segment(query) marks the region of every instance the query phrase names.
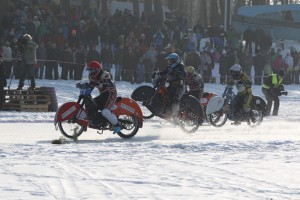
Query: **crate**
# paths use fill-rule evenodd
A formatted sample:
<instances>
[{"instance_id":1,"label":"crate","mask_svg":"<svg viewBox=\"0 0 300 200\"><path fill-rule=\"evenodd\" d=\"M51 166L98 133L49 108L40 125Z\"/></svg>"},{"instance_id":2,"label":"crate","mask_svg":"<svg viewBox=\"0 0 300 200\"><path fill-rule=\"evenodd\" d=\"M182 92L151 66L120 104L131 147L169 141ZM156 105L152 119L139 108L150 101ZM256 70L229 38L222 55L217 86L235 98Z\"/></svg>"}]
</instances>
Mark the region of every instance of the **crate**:
<instances>
[{"instance_id":1,"label":"crate","mask_svg":"<svg viewBox=\"0 0 300 200\"><path fill-rule=\"evenodd\" d=\"M45 94L38 94L33 90L5 90L5 101L2 107L3 110L12 111L34 112L48 112L49 110L49 106L51 102L51 99L49 95Z\"/></svg>"}]
</instances>

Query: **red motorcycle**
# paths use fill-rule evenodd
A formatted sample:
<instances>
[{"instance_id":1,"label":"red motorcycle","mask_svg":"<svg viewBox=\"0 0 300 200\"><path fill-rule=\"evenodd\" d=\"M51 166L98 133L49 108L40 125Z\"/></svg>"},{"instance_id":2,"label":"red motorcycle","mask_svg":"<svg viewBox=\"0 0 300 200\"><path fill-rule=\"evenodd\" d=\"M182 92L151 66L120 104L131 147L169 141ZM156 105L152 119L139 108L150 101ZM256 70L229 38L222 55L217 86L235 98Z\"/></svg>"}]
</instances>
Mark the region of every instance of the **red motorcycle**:
<instances>
[{"instance_id":1,"label":"red motorcycle","mask_svg":"<svg viewBox=\"0 0 300 200\"><path fill-rule=\"evenodd\" d=\"M153 80L153 87L147 85L136 88L133 92L131 96L135 101L140 102L145 109L143 111L143 116L145 119L149 119L155 116L157 116L163 119L168 120L170 119L170 110L168 110L172 107L168 104L168 97L166 84L168 84L165 79L165 78L156 74ZM192 133L196 131L201 124L202 126L203 118L203 112L200 104L198 100L194 97L185 93L179 100L179 110L177 115L177 119L178 119L176 123L180 126L182 130L188 133Z\"/></svg>"},{"instance_id":2,"label":"red motorcycle","mask_svg":"<svg viewBox=\"0 0 300 200\"><path fill-rule=\"evenodd\" d=\"M102 116L100 111L98 111L97 116L100 122L97 126L91 124L94 117L89 114L87 110L98 110L97 105L93 100L91 95L92 89L88 85L88 83L84 83L75 85L80 89L80 93L77 102L68 102L60 106L56 113L55 118L55 125L65 137L75 139L83 133L88 127L93 129L100 130L100 135L105 130L113 131L113 126L107 119ZM117 117L122 129L120 133L118 133L119 136L126 139L135 136L138 131L143 125L143 115L141 110L138 104L134 100L130 98L118 97L112 109L112 111Z\"/></svg>"}]
</instances>

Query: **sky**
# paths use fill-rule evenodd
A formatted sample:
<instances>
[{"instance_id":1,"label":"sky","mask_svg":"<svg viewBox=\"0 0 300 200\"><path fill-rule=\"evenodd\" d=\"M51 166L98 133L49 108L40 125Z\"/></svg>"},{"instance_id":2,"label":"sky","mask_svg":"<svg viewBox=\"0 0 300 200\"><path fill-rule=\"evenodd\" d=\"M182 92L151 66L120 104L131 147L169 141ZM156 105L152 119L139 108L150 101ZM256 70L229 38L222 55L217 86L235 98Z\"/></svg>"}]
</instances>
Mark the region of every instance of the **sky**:
<instances>
[{"instance_id":1,"label":"sky","mask_svg":"<svg viewBox=\"0 0 300 200\"><path fill-rule=\"evenodd\" d=\"M180 200L184 199L227 200L295 200L300 198L300 85L285 85L288 95L280 97L281 101L279 116L275 117L266 117L258 128L250 128L245 123L234 127L229 120L223 127L217 128L204 122L195 133L189 134L185 133L179 128L156 117L144 121L144 125L134 138L126 140L107 131L100 135L93 129L89 129L80 136L77 143L69 140L67 144L51 144L52 140L58 139L62 137L59 131L54 128L54 112L31 112L0 111L0 199L11 200L79 200L110 199L125 200L130 199ZM71 80L59 80L55 81L43 80L37 80L37 86L55 87L59 107L67 101L76 101L78 96L78 89L74 87L77 82ZM119 96L129 97L134 89L144 84L133 84L120 81L116 83ZM205 84L205 91L214 92L221 96L225 85L217 84ZM253 93L264 98L260 86L253 85ZM17 88L18 80L12 80L11 89Z\"/></svg>"}]
</instances>

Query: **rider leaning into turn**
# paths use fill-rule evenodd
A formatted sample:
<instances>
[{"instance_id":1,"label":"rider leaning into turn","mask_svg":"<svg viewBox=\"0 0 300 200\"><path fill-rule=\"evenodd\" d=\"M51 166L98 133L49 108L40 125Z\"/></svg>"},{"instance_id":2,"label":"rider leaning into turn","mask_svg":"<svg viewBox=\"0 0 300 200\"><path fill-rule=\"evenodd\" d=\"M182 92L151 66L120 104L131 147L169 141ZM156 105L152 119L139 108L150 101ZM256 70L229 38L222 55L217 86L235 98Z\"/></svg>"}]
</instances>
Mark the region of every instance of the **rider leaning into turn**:
<instances>
[{"instance_id":1,"label":"rider leaning into turn","mask_svg":"<svg viewBox=\"0 0 300 200\"><path fill-rule=\"evenodd\" d=\"M166 76L166 81L170 84L167 88L167 92L168 96L167 101L167 105L169 105L171 109L166 109L171 111L171 117L173 118L178 115L177 114L179 110L179 100L181 96L185 93L186 89L185 82L186 76L186 72L184 64L181 63L179 57L176 53L172 53L164 59L167 59L168 65L165 70L159 73L162 76Z\"/></svg>"},{"instance_id":2,"label":"rider leaning into turn","mask_svg":"<svg viewBox=\"0 0 300 200\"><path fill-rule=\"evenodd\" d=\"M193 66L189 66L187 67L186 68L187 75L186 79L186 83L188 87L188 93L193 96L199 100L201 99L203 93L204 85L203 79L201 75L195 72L195 70Z\"/></svg>"},{"instance_id":3,"label":"rider leaning into turn","mask_svg":"<svg viewBox=\"0 0 300 200\"><path fill-rule=\"evenodd\" d=\"M121 130L121 126L119 125L117 117L111 112L111 109L115 102L117 97L117 93L115 84L112 78L112 74L108 72L103 70L103 68L100 63L96 61L93 61L88 64L87 70L89 71L89 81L90 79L89 85L94 88L94 87L98 89L100 93L101 94L94 98L94 101L98 104L98 109L102 111L101 112L102 116L104 117L114 125L114 129L113 133L119 133ZM95 117L92 124L97 125L97 116L95 116Z\"/></svg>"},{"instance_id":4,"label":"rider leaning into turn","mask_svg":"<svg viewBox=\"0 0 300 200\"><path fill-rule=\"evenodd\" d=\"M233 100L231 110L231 115L236 116L236 112L239 112L238 102L240 102L241 105L242 103L243 112L245 113L249 113L250 109L250 105L252 98L252 90L251 85L252 87L252 82L248 75L247 74L242 72L241 67L239 64L234 64L230 69L230 75L229 84L235 85L237 89L237 94L235 99ZM237 117L234 123L236 125L240 123L238 116Z\"/></svg>"}]
</instances>

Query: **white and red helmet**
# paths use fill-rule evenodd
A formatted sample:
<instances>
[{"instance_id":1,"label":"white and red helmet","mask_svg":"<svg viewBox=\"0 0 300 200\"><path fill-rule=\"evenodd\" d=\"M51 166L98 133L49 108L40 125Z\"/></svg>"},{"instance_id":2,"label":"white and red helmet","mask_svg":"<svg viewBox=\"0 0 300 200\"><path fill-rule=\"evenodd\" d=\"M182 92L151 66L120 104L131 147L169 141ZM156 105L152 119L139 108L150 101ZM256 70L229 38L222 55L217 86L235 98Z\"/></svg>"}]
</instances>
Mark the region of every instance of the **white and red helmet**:
<instances>
[{"instance_id":1,"label":"white and red helmet","mask_svg":"<svg viewBox=\"0 0 300 200\"><path fill-rule=\"evenodd\" d=\"M100 76L103 72L103 68L101 64L97 61L91 61L88 65L87 69L89 72L89 74L90 78L94 79L98 77L99 74Z\"/></svg>"}]
</instances>

